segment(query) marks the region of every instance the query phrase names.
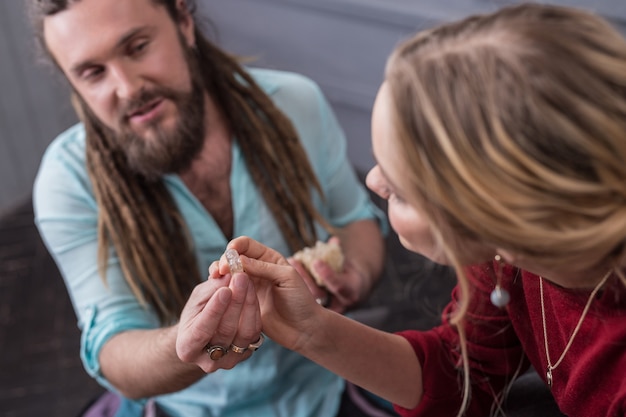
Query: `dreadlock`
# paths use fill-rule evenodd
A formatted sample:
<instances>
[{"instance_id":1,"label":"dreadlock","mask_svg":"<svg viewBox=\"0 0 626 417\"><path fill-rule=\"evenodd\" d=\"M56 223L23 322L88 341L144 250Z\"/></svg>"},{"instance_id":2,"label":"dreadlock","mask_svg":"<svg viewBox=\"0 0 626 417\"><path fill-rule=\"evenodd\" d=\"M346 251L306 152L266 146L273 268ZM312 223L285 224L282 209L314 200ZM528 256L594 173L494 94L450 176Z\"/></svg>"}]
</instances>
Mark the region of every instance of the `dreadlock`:
<instances>
[{"instance_id":1,"label":"dreadlock","mask_svg":"<svg viewBox=\"0 0 626 417\"><path fill-rule=\"evenodd\" d=\"M100 274L105 280L111 244L118 255L121 269L128 284L141 303L153 305L162 323L171 323L176 321L192 289L201 280L185 223L172 198L162 181L150 182L130 170L125 156L117 145L115 139L97 123L93 123L93 116L77 95L73 95L74 106L85 126L87 141L86 152L88 172L93 185L95 198L98 204L98 266Z\"/></svg>"},{"instance_id":2,"label":"dreadlock","mask_svg":"<svg viewBox=\"0 0 626 417\"><path fill-rule=\"evenodd\" d=\"M98 269L105 282L109 256L112 249L117 253L122 271L129 286L140 302L154 307L162 323L176 322L189 295L201 279L187 226L163 181L150 181L130 169L125 155L110 132L100 124L81 97L74 93L72 100L75 108L86 129L86 149L87 167L98 206ZM312 191L324 198L322 189L292 124L244 69L235 57L227 54L209 41L195 25L195 59L203 74L203 85L226 119L229 128L239 144L252 177L273 215L290 250L295 251L314 244L317 239L315 223L332 232L332 228L314 207ZM38 0L39 12L43 16L53 14L67 7L69 1L51 0L48 9L42 6L45 1ZM179 19L181 11L177 9L174 1L153 0L166 8L174 20ZM194 5L188 5L189 11L193 14Z\"/></svg>"},{"instance_id":3,"label":"dreadlock","mask_svg":"<svg viewBox=\"0 0 626 417\"><path fill-rule=\"evenodd\" d=\"M314 226L316 221L330 231L331 228L315 208L312 200L311 189L323 196L323 192L291 122L274 104L236 60L213 45L197 32L197 46L201 68L210 68L211 77L205 80L209 93L221 108L234 135L237 139L249 169L266 202L277 222L284 237L292 251L314 244L317 237Z\"/></svg>"}]
</instances>

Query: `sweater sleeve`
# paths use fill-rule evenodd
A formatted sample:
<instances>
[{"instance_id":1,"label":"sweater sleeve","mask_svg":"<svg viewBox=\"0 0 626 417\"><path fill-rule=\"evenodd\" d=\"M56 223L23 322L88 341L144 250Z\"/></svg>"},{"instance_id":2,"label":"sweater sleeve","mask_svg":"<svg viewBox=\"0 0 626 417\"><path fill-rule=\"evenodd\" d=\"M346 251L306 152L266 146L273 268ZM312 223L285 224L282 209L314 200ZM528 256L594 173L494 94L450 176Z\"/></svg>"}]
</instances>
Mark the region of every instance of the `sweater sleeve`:
<instances>
[{"instance_id":1,"label":"sweater sleeve","mask_svg":"<svg viewBox=\"0 0 626 417\"><path fill-rule=\"evenodd\" d=\"M493 263L467 268L466 274L470 282L470 289L468 310L463 320L467 343L468 361L470 368L470 385L469 402L465 417L483 417L489 414L492 407L496 405L502 391L516 376L528 367L521 345L512 327L506 309L497 308L491 304L489 296L495 285L494 270ZM443 311L441 326L425 332L411 330L398 333L410 342L421 364L424 390L422 400L415 409L409 409L395 406L397 412L402 416L420 417L455 416L460 410L463 400L463 366L458 333L450 321L459 303L461 290L458 285L452 292L452 300ZM517 271L507 267L501 272L512 277Z\"/></svg>"}]
</instances>

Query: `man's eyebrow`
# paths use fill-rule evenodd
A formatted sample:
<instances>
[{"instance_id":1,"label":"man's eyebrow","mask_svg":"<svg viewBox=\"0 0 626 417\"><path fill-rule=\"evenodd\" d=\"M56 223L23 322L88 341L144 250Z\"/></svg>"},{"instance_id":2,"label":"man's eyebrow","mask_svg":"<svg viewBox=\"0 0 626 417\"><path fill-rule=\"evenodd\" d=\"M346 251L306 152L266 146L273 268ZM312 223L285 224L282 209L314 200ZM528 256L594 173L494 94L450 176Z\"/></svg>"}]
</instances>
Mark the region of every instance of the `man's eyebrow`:
<instances>
[{"instance_id":1,"label":"man's eyebrow","mask_svg":"<svg viewBox=\"0 0 626 417\"><path fill-rule=\"evenodd\" d=\"M139 33L147 28L145 27L139 27L133 29L129 31L121 37L115 44L114 49L118 49L125 45L125 44ZM81 73L84 69L94 64L92 60L87 60L78 63L71 68L71 72L77 75Z\"/></svg>"}]
</instances>

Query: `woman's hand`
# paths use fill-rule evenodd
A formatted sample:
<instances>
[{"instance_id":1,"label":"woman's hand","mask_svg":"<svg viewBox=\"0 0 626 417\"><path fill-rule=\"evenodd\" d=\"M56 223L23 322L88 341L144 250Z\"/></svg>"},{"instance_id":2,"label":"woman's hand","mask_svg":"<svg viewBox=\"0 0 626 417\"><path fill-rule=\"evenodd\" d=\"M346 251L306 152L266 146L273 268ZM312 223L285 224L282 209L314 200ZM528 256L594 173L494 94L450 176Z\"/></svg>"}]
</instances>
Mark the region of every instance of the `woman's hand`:
<instances>
[{"instance_id":1,"label":"woman's hand","mask_svg":"<svg viewBox=\"0 0 626 417\"><path fill-rule=\"evenodd\" d=\"M223 276L215 276L196 286L182 311L179 323L176 344L177 355L184 362L197 364L206 374L219 369L229 369L253 355L253 350L248 348L250 344L261 340L261 322L260 309L254 285L245 273L237 273L232 276L229 272Z\"/></svg>"},{"instance_id":2,"label":"woman's hand","mask_svg":"<svg viewBox=\"0 0 626 417\"><path fill-rule=\"evenodd\" d=\"M239 254L245 272L253 280L257 293L260 306L264 332L273 340L289 349L297 351L315 331L318 313L324 309L318 304L300 275L287 261L284 257L274 250L248 237L239 237L230 242L228 247L236 250ZM210 270L219 273L226 273L229 265L223 256L217 265L212 265Z\"/></svg>"}]
</instances>

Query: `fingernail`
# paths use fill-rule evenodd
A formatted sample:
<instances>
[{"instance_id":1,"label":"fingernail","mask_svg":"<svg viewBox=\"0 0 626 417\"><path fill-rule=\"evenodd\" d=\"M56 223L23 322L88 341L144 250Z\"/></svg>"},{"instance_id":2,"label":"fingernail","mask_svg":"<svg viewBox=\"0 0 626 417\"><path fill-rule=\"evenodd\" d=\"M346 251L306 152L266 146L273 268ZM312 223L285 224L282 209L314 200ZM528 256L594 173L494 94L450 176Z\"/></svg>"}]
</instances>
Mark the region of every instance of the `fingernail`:
<instances>
[{"instance_id":1,"label":"fingernail","mask_svg":"<svg viewBox=\"0 0 626 417\"><path fill-rule=\"evenodd\" d=\"M230 301L231 297L231 293L230 289L223 287L225 288L220 288L217 292L217 296L219 301L224 304L228 304Z\"/></svg>"},{"instance_id":2,"label":"fingernail","mask_svg":"<svg viewBox=\"0 0 626 417\"><path fill-rule=\"evenodd\" d=\"M243 289L247 288L248 284L248 282L247 278L243 275L239 274L235 274L233 277L233 281L234 287L241 289Z\"/></svg>"}]
</instances>

